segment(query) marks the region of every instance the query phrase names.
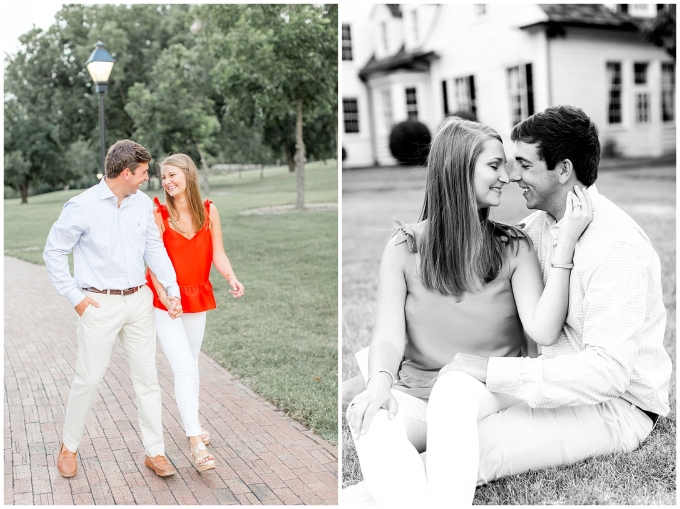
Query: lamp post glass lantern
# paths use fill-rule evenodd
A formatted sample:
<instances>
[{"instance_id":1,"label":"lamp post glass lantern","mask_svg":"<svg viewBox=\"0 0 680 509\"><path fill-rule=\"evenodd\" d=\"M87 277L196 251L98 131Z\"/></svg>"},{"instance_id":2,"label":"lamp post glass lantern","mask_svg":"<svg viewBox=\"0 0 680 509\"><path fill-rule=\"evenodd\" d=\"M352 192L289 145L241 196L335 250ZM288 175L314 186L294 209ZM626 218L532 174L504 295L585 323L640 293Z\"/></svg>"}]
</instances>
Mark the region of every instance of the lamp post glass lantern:
<instances>
[{"instance_id":1,"label":"lamp post glass lantern","mask_svg":"<svg viewBox=\"0 0 680 509\"><path fill-rule=\"evenodd\" d=\"M104 101L104 95L107 89L107 84L115 61L108 51L104 47L103 42L99 41L95 44L95 48L86 62L85 65L95 85L95 90L99 96L99 124L100 130L101 152L102 174L105 174L105 161L106 151L105 128Z\"/></svg>"}]
</instances>

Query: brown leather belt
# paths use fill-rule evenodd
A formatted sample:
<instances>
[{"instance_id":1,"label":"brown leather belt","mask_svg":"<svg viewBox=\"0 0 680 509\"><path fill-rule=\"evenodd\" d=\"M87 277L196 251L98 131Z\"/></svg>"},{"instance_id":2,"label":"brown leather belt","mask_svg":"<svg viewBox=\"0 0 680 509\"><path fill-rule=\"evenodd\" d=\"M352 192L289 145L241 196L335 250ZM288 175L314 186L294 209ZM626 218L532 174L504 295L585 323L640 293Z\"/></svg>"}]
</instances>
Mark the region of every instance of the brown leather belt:
<instances>
[{"instance_id":1,"label":"brown leather belt","mask_svg":"<svg viewBox=\"0 0 680 509\"><path fill-rule=\"evenodd\" d=\"M120 295L125 296L130 295L138 291L143 285L138 286L122 290L100 290L96 288L91 287L87 288L83 288L83 290L95 293L113 295Z\"/></svg>"}]
</instances>

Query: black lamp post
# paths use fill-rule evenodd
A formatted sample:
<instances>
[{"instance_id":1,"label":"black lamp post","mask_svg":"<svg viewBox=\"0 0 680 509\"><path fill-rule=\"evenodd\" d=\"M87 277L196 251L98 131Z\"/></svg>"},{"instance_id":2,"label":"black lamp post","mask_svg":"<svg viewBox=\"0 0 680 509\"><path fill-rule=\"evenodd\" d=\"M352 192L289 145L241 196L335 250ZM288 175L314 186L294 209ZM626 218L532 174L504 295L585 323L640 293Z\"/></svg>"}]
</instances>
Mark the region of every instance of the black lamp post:
<instances>
[{"instance_id":1,"label":"black lamp post","mask_svg":"<svg viewBox=\"0 0 680 509\"><path fill-rule=\"evenodd\" d=\"M98 40L93 51L85 64L88 71L95 85L95 90L99 95L99 120L101 147L101 151L102 173L105 173L105 161L106 151L105 128L104 101L104 95L107 88L107 83L115 61L108 51L104 47L102 42Z\"/></svg>"}]
</instances>

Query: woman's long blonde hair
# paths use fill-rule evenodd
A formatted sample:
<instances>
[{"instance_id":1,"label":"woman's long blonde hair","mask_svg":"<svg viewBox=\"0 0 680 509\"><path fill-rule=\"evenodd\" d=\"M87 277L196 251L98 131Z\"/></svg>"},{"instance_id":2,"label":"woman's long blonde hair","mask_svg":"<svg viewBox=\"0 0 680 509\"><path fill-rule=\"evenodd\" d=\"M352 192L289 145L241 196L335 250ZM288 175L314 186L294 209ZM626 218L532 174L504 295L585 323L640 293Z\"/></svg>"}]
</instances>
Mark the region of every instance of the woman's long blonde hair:
<instances>
[{"instance_id":1,"label":"woman's long blonde hair","mask_svg":"<svg viewBox=\"0 0 680 509\"><path fill-rule=\"evenodd\" d=\"M186 179L187 187L187 194L192 220L192 224L196 229L194 233L200 231L208 218L200 193L197 168L191 158L185 154L180 153L170 154L162 158L158 163L161 168L166 165L175 167L183 171ZM170 213L169 214L171 223L174 229L182 233L186 233L179 226L177 222L179 215L174 203L174 198L165 191L165 201Z\"/></svg>"},{"instance_id":2,"label":"woman's long blonde hair","mask_svg":"<svg viewBox=\"0 0 680 509\"><path fill-rule=\"evenodd\" d=\"M455 295L467 291L479 290L479 283L488 283L498 276L507 254L504 244L509 241L516 245L516 238L526 238L521 230L489 220L489 208L478 208L474 188L474 177L475 165L485 142L491 139L502 140L496 131L479 123L451 116L442 123L433 138L428 158L428 167L425 198L420 219L428 221L421 243L421 276L424 287L447 295Z\"/></svg>"}]
</instances>

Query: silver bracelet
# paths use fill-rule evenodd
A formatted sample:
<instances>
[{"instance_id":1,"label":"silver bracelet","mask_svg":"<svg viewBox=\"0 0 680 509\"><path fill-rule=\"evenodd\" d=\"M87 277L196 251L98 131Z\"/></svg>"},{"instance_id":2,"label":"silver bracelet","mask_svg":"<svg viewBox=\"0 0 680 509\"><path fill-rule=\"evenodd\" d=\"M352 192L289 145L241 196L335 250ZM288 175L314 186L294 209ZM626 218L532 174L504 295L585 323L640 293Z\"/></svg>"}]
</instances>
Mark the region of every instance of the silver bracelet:
<instances>
[{"instance_id":1,"label":"silver bracelet","mask_svg":"<svg viewBox=\"0 0 680 509\"><path fill-rule=\"evenodd\" d=\"M573 263L574 262L562 265L551 263L551 267L554 268L569 269L573 269L574 265Z\"/></svg>"},{"instance_id":2,"label":"silver bracelet","mask_svg":"<svg viewBox=\"0 0 680 509\"><path fill-rule=\"evenodd\" d=\"M368 388L368 386L372 377L376 374L378 374L382 372L386 373L391 377L392 383L391 381L391 386L394 385L395 379L394 375L389 371L387 370L381 369L372 375L368 377L366 384L366 388Z\"/></svg>"}]
</instances>

